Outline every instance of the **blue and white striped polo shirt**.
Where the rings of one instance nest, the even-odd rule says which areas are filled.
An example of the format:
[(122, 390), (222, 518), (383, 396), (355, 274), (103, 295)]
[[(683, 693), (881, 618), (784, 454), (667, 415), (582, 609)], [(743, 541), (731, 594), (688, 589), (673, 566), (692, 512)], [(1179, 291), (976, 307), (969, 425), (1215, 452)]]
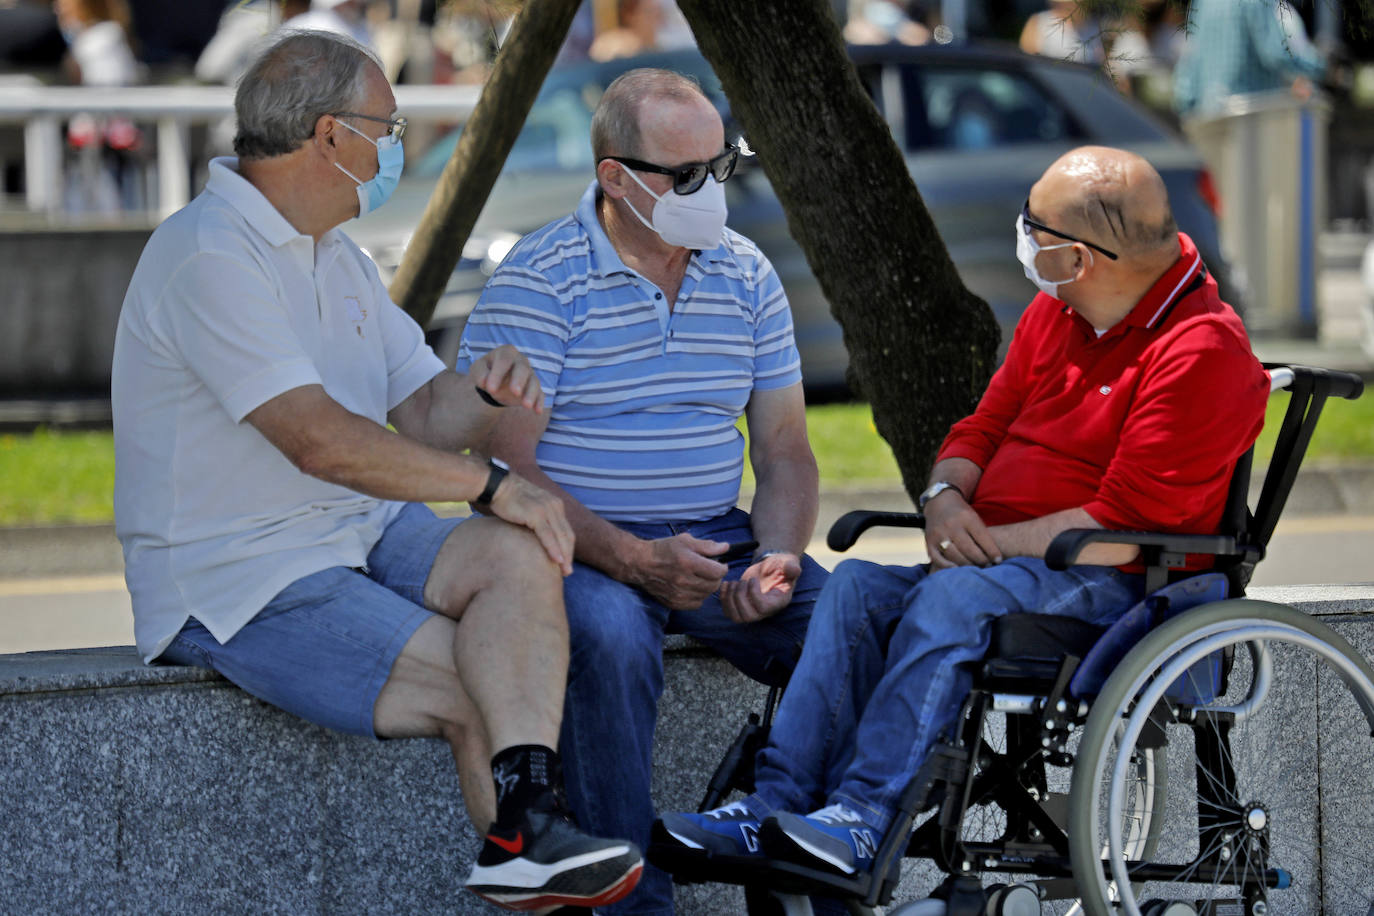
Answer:
[(536, 453), (541, 468), (579, 501), (604, 518), (617, 521), (697, 520), (717, 516), (737, 505), (745, 442), (736, 425), (754, 389), (773, 390), (796, 384), (802, 379), (790, 312), (783, 289), (769, 261), (749, 240), (727, 228), (721, 246), (692, 255), (674, 310), (655, 285), (624, 264), (601, 227), (596, 214), (598, 187), (593, 181), (574, 213), (531, 233), (512, 249), (486, 286), (466, 326), (458, 361), (459, 372), (499, 344), (512, 344), (529, 358), (543, 386), (550, 420)]

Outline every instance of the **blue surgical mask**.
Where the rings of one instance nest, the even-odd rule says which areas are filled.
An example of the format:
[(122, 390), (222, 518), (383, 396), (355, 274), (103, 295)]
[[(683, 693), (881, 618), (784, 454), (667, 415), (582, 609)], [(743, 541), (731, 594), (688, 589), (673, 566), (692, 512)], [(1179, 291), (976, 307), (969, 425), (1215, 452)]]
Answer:
[(357, 194), (359, 202), (359, 217), (381, 207), (390, 197), (397, 186), (404, 164), (403, 144), (399, 139), (393, 140), (389, 134), (375, 140), (343, 121), (338, 119), (338, 123), (375, 144), (377, 150), (378, 170), (374, 177), (364, 182), (339, 163), (334, 163), (337, 168), (357, 183)]

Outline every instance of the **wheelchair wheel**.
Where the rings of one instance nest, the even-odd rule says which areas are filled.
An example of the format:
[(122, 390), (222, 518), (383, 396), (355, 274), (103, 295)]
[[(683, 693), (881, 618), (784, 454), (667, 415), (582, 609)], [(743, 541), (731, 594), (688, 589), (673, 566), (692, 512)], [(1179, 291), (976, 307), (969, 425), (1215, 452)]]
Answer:
[[(1137, 753), (1126, 779), (1129, 785), (1121, 818), (1127, 846), (1136, 858), (1152, 856), (1155, 834), (1150, 829), (1163, 817), (1167, 788), (1167, 770), (1162, 749), (1146, 748)], [(966, 843), (996, 842), (1008, 832), (1007, 813), (989, 798), (973, 800), (978, 803), (965, 812), (960, 824), (960, 840)], [(1057, 893), (1046, 890), (1039, 911), (1042, 916), (1082, 916), (1082, 904), (1076, 895), (1068, 895), (1061, 888)], [(996, 754), (1007, 753), (1007, 715), (991, 712), (985, 718), (981, 737)], [(1044, 781), (1041, 787), (1050, 795), (1067, 800), (1070, 792), (1072, 771), (1068, 768), (1045, 764), (1040, 768)], [(1022, 882), (1038, 888), (1043, 883), (1037, 874), (1029, 870), (1025, 872), (982, 873), (984, 882)], [(1070, 754), (1078, 755), (1083, 734), (1082, 730), (1071, 733), (1067, 747)], [(975, 776), (982, 772), (982, 762), (975, 760)]]
[[(1094, 702), (1083, 733), (1072, 779), (1069, 831), (1072, 867), (1086, 913), (1098, 916), (1166, 909), (1175, 901), (1198, 913), (1233, 912), (1249, 914), (1374, 913), (1374, 672), (1346, 640), (1328, 626), (1284, 605), (1241, 599), (1208, 604), (1174, 618), (1147, 636), (1121, 663)], [(1129, 810), (1138, 784), (1138, 761), (1152, 748), (1168, 770), (1169, 798), (1145, 832), (1130, 830)]]

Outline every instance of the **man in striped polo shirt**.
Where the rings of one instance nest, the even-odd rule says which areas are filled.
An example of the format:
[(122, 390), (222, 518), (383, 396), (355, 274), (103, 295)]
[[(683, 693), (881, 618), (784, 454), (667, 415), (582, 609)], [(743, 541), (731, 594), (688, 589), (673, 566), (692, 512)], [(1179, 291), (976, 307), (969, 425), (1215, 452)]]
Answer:
[[(653, 730), (662, 682), (661, 646), (664, 632), (685, 632), (710, 645), (748, 675), (772, 684), (787, 680), (826, 572), (803, 552), (816, 522), (819, 477), (806, 432), (799, 360), (786, 296), (770, 263), (749, 240), (725, 228), (724, 182), (733, 172), (739, 150), (725, 142), (721, 118), (695, 82), (670, 71), (643, 69), (624, 74), (608, 87), (591, 122), (597, 174), (574, 213), (526, 236), (495, 271), (466, 326), (459, 367), (506, 343), (529, 357), (546, 394), (546, 412), (508, 411), (493, 436), (494, 450), (520, 473), (561, 496), (577, 538), (575, 572), (565, 580), (572, 658), (561, 745), (571, 804), (586, 829), (647, 840), (653, 814), (649, 793)], [(671, 914), (671, 886), (665, 874), (647, 869), (638, 891), (607, 913)], [(745, 448), (736, 421), (747, 419), (750, 459), (757, 483), (751, 514), (737, 508)]]

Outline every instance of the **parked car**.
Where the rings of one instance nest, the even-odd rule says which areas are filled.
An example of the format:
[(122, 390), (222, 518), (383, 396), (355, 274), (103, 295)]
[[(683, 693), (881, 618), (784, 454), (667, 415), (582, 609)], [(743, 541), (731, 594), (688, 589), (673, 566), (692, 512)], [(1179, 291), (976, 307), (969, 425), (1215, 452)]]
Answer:
[[(1031, 185), (1058, 156), (1077, 145), (1093, 143), (1128, 148), (1150, 160), (1165, 180), (1179, 226), (1192, 237), (1231, 301), (1240, 306), (1219, 251), (1215, 190), (1201, 159), (1182, 138), (1142, 106), (1120, 95), (1101, 74), (1087, 67), (1031, 56), (1000, 46), (856, 46), (850, 51), (860, 77), (905, 153), (908, 166), (967, 287), (990, 303), (1006, 340), (1034, 290), (1015, 258), (1013, 224)], [(589, 135), (590, 116), (605, 86), (621, 72), (639, 66), (663, 66), (695, 76), (725, 117), (729, 139), (738, 133), (717, 79), (696, 51), (677, 51), (552, 70), (467, 245), (431, 324), (429, 337), (442, 357), (452, 362), (463, 324), (487, 278), (520, 236), (574, 209), (593, 172)], [(789, 235), (782, 209), (762, 170), (748, 163), (726, 184), (730, 226), (754, 240), (773, 262), (791, 302), (805, 381), (811, 392), (842, 390), (848, 361), (839, 329), (798, 245)], [(394, 201), (350, 230), (385, 271), (395, 268), (437, 176), (457, 143), (457, 130), (410, 166)]]

